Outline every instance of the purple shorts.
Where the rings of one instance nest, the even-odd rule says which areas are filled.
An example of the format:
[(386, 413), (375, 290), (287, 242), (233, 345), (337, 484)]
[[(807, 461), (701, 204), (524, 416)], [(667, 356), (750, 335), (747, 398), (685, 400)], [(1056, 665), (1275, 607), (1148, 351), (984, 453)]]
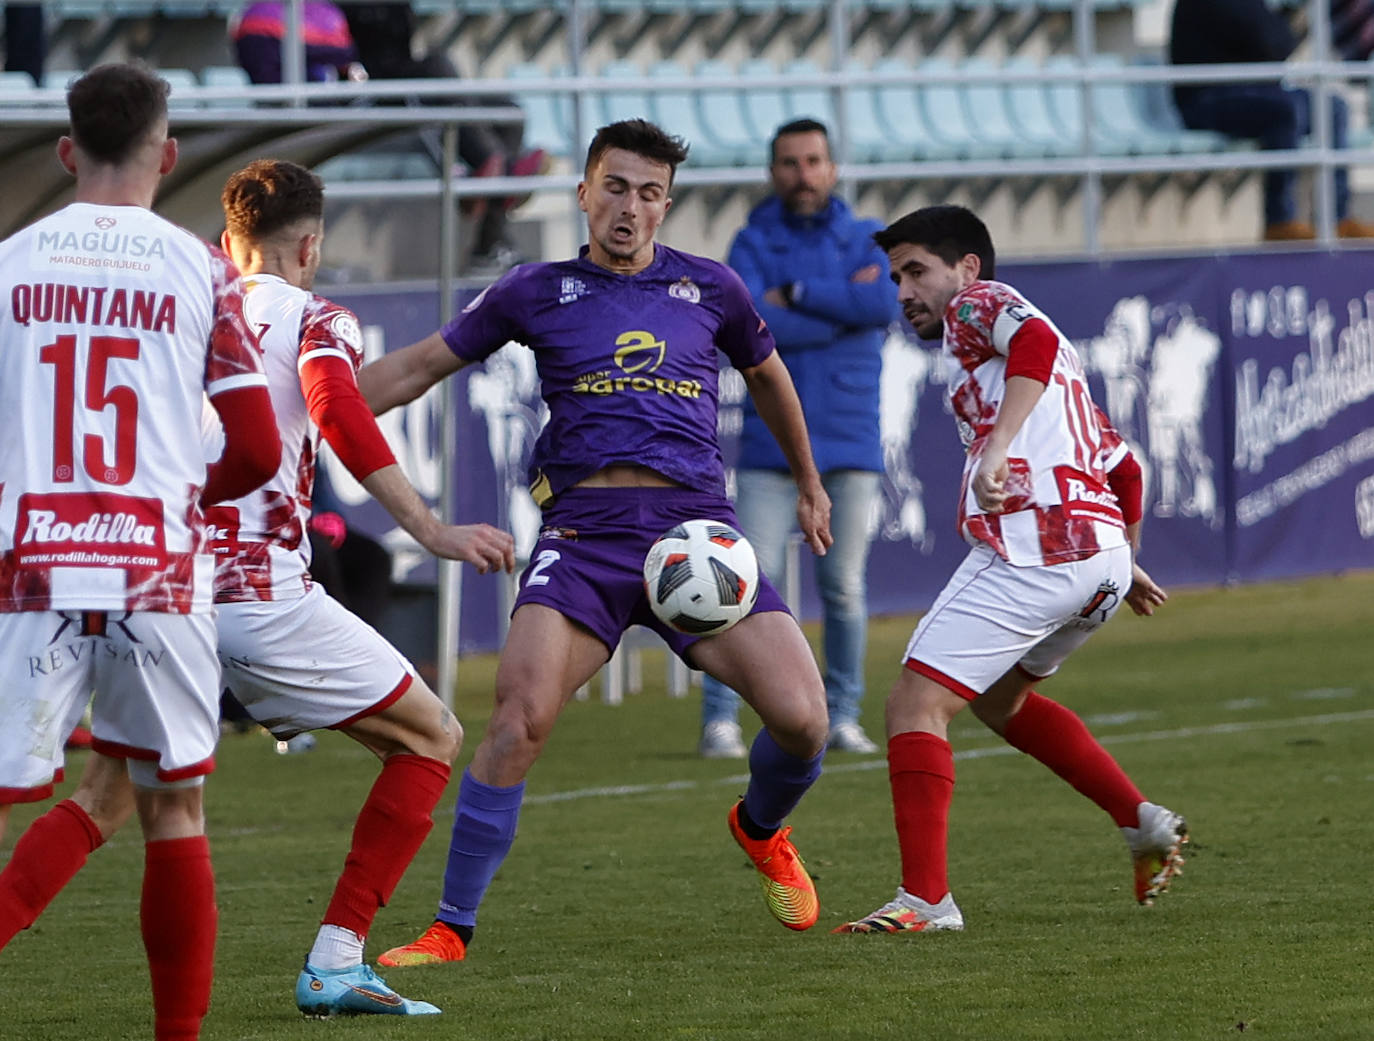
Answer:
[[(687, 650), (701, 637), (680, 633), (655, 617), (644, 593), (642, 571), (644, 558), (653, 541), (678, 523), (695, 518), (709, 518), (740, 527), (731, 504), (721, 497), (685, 488), (575, 488), (562, 492), (545, 512), (540, 535), (521, 580), (513, 611), (525, 604), (536, 603), (550, 607), (592, 632), (613, 653), (627, 627), (638, 624), (652, 629), (690, 666)], [(758, 598), (750, 614), (772, 611), (791, 612), (765, 575), (760, 573)]]

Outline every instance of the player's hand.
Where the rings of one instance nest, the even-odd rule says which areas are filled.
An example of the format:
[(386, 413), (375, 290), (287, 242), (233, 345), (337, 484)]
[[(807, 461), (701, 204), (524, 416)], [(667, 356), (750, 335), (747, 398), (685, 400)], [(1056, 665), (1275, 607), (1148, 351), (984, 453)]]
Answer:
[(1126, 596), (1126, 602), (1137, 615), (1148, 616), (1153, 615), (1155, 608), (1163, 604), (1168, 598), (1166, 591), (1156, 583), (1140, 565), (1133, 563), (1132, 585)]
[(774, 287), (769, 289), (764, 293), (763, 300), (770, 305), (781, 308), (788, 308), (788, 303), (783, 293), (781, 288)]
[(799, 528), (811, 550), (818, 556), (823, 556), (834, 540), (830, 530), (831, 503), (828, 495), (818, 481), (813, 489), (804, 489), (799, 492), (797, 511)]
[(882, 269), (880, 265), (876, 264), (870, 264), (858, 270), (851, 276), (850, 281), (854, 283), (865, 284), (876, 282), (882, 274)]
[(1009, 473), (1006, 452), (989, 447), (985, 451), (974, 474), (972, 485), (979, 508), (986, 513), (993, 514), (1000, 513), (1008, 495), (1005, 485)]
[(471, 563), (481, 575), (497, 571), (513, 572), (515, 560), (513, 535), (485, 523), (466, 525), (443, 525), (425, 548), (438, 557)]

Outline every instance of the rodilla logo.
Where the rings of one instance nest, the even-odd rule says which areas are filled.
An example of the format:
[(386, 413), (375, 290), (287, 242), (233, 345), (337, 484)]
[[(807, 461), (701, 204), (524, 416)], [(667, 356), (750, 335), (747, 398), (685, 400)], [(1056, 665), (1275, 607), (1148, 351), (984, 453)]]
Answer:
[(1087, 475), (1068, 467), (1055, 467), (1055, 476), (1061, 500), (1066, 510), (1072, 515), (1085, 516), (1117, 525), (1121, 524), (1120, 507), (1114, 495), (1107, 489)]
[(167, 560), (161, 500), (92, 493), (21, 494), (17, 506), (15, 554), (20, 567), (164, 567)]
[(216, 556), (233, 556), (238, 552), (239, 546), (240, 513), (238, 508), (233, 506), (214, 506), (205, 511), (205, 517), (209, 550)]

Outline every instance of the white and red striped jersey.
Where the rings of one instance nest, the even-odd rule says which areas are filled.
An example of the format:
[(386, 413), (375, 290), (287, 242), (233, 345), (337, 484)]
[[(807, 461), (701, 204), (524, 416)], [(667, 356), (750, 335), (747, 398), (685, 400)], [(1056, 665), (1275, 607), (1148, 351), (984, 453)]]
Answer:
[[(1105, 475), (1124, 456), (1125, 447), (1114, 431), (1104, 433), (1075, 348), (1047, 317), (1007, 284), (979, 280), (955, 295), (945, 312), (943, 349), (950, 364), (950, 398), (967, 455), (963, 476), (958, 519), (961, 533), (969, 543), (985, 542), (1013, 566), (1034, 566), (1083, 559), (1126, 543), (1122, 513)], [(1005, 392), (1007, 361), (1013, 336), (1032, 318), (1044, 321), (1059, 340), (1047, 388), (1010, 445), (1006, 489), (1009, 495), (1000, 514), (986, 514), (979, 507), (971, 484), (987, 437), (993, 429)]]
[(212, 546), (216, 554), (215, 598), (217, 602), (244, 602), (289, 599), (302, 596), (310, 587), (310, 546), (307, 534), (320, 433), (310, 416), (299, 371), (307, 361), (327, 356), (345, 360), (355, 375), (364, 358), (360, 325), (352, 311), (290, 284), (277, 275), (259, 273), (244, 278), (244, 316), (261, 344), (270, 394), (282, 442), (281, 464), (275, 476), (260, 488), (239, 499), (210, 508), (209, 517), (214, 529)]
[(187, 613), (210, 610), (212, 568), (199, 499), (208, 468), (197, 438), (204, 396), (264, 383), (263, 370), (241, 312), (241, 285), (237, 270), (222, 252), (142, 207), (74, 203), (0, 242), (0, 602), (0, 612), (60, 610), (133, 610)]

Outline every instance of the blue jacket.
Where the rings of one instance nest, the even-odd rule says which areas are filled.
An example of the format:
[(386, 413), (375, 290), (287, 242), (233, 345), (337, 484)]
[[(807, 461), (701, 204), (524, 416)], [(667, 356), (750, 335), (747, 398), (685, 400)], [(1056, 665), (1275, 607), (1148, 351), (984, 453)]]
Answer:
[[(900, 314), (886, 256), (870, 238), (882, 223), (857, 218), (843, 200), (833, 195), (825, 211), (803, 219), (786, 209), (779, 198), (772, 195), (755, 207), (731, 246), (727, 263), (742, 277), (759, 312), (769, 326), (801, 400), (818, 469), (823, 473), (838, 469), (883, 470), (879, 423), (879, 388), (882, 348), (887, 328)], [(746, 397), (738, 465), (742, 468), (787, 470), (787, 461), (750, 400)], [(766, 290), (795, 282), (797, 293), (792, 307), (777, 307), (763, 301)], [(852, 274), (873, 263), (882, 268), (877, 280), (866, 283), (851, 282)]]

